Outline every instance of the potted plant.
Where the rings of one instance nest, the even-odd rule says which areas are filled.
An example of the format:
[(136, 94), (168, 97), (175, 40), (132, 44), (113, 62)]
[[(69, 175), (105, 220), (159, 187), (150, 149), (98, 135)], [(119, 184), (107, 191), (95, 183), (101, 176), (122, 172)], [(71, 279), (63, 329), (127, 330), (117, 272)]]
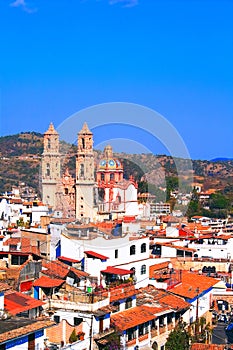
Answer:
[(85, 333), (81, 331), (79, 331), (78, 334), (78, 339), (80, 340), (84, 340)]

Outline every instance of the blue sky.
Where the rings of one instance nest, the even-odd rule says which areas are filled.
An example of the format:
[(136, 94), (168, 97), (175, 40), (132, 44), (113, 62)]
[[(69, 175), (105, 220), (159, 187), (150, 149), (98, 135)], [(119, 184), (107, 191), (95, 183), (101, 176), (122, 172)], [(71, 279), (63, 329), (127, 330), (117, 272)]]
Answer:
[(183, 139), (193, 159), (209, 159), (217, 157), (232, 157), (233, 143), (233, 1), (228, 0), (62, 0), (0, 0), (1, 61), (0, 72), (1, 102), (1, 115), (0, 136), (14, 134), (23, 131), (37, 131), (43, 133), (52, 120), (56, 127), (72, 114), (96, 104), (112, 102), (128, 102), (145, 106), (156, 111), (165, 117), (176, 129)]

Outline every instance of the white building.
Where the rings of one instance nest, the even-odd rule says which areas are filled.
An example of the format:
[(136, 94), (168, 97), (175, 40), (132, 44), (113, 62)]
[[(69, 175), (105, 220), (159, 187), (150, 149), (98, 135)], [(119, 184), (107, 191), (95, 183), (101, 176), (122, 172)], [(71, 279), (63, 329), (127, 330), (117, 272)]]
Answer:
[(102, 237), (93, 232), (92, 233), (88, 232), (86, 237), (82, 236), (81, 232), (76, 231), (76, 235), (70, 228), (65, 230), (61, 235), (60, 250), (62, 256), (67, 256), (74, 259), (81, 260), (84, 271), (95, 277), (97, 284), (106, 283), (117, 278), (128, 279), (129, 277), (133, 278), (136, 283), (137, 288), (148, 285), (149, 279), (149, 267), (151, 263), (149, 247), (149, 238), (145, 237), (141, 238), (133, 237), (128, 236), (109, 238), (109, 236)]

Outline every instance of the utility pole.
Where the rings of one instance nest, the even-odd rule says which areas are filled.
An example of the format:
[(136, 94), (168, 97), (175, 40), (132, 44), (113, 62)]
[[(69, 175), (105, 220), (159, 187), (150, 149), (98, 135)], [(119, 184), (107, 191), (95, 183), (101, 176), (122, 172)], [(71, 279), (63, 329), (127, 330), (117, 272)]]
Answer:
[(196, 323), (195, 334), (196, 338), (197, 338), (199, 331), (199, 315), (198, 311), (199, 305), (199, 287), (197, 287), (196, 292), (197, 292), (196, 307)]
[(89, 350), (92, 350), (92, 340), (93, 326), (93, 315), (91, 315), (91, 319), (90, 332), (89, 336), (90, 340), (89, 346)]

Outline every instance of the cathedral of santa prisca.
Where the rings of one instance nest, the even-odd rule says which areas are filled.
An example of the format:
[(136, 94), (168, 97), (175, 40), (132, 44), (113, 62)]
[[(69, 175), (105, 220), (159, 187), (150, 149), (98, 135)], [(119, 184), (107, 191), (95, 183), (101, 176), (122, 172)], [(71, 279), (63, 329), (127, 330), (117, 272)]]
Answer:
[(139, 212), (137, 197), (137, 184), (131, 176), (129, 180), (124, 179), (123, 164), (113, 156), (112, 147), (109, 145), (105, 147), (101, 160), (96, 164), (94, 156), (93, 145), (93, 133), (89, 130), (88, 126), (85, 122), (82, 128), (78, 133), (76, 161), (75, 178), (71, 176), (68, 167), (63, 174), (61, 170), (62, 156), (60, 149), (59, 135), (52, 123), (44, 134), (44, 145), (41, 168), (42, 198), (43, 202), (50, 207), (55, 212), (60, 212), (65, 217), (83, 221), (83, 220), (98, 221), (126, 216), (137, 216)]

